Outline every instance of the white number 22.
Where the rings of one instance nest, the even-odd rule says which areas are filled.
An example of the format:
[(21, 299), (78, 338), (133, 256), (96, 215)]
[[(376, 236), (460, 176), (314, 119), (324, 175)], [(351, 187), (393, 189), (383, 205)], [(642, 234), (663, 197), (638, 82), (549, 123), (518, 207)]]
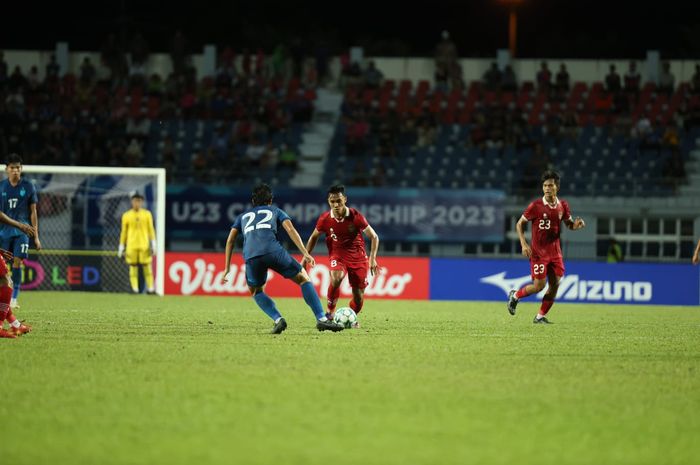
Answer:
[(272, 227), (269, 223), (273, 216), (273, 212), (266, 209), (261, 209), (257, 213), (266, 216), (257, 222), (254, 226), (252, 224), (256, 216), (256, 213), (252, 212), (246, 213), (242, 218), (244, 225), (243, 233), (246, 234), (255, 229), (271, 229)]

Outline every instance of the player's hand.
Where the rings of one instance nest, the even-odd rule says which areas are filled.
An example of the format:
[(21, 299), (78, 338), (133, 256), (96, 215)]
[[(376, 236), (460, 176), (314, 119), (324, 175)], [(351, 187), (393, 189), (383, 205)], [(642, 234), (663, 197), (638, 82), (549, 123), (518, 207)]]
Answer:
[(13, 253), (7, 250), (3, 249), (0, 248), (0, 254), (3, 258), (4, 260), (9, 262), (10, 261), (13, 259)]
[(228, 276), (230, 272), (230, 267), (226, 267), (222, 276), (221, 282), (223, 284), (227, 283), (229, 278)]
[(41, 250), (42, 248), (41, 242), (40, 241), (38, 237), (34, 237), (34, 241), (35, 249), (37, 250)]
[(376, 258), (370, 258), (369, 262), (370, 268), (370, 272), (372, 276), (376, 275), (378, 271), (378, 264)]
[(20, 228), (19, 229), (24, 233), (30, 237), (34, 237), (35, 235), (35, 230), (32, 226), (25, 224), (20, 224)]
[(304, 268), (307, 263), (309, 266), (310, 267), (314, 267), (315, 265), (315, 261), (313, 257), (309, 254), (305, 254), (302, 260), (302, 265)]
[(695, 265), (699, 264), (700, 262), (700, 254), (697, 253), (696, 252), (692, 258), (692, 264)]
[(576, 217), (573, 224), (573, 229), (576, 230), (585, 227), (585, 223), (583, 219), (579, 217)]
[(532, 252), (530, 246), (526, 244), (525, 244), (523, 245), (522, 246), (522, 255), (528, 258), (530, 258), (532, 254)]

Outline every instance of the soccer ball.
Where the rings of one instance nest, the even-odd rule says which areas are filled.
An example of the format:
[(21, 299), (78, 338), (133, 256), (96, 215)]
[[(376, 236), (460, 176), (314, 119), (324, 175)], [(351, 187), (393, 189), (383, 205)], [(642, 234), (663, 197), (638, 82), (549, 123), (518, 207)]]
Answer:
[(334, 315), (333, 321), (338, 324), (342, 325), (346, 328), (351, 328), (353, 324), (357, 322), (357, 316), (353, 309), (346, 307), (342, 307), (337, 309)]

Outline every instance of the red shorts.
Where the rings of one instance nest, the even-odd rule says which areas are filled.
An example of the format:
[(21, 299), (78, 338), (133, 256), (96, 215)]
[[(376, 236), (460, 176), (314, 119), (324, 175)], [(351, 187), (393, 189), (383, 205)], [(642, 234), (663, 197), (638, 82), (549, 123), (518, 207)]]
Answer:
[(8, 273), (8, 268), (4, 260), (0, 256), (0, 278), (3, 277), (5, 277)]
[(339, 256), (330, 256), (330, 267), (331, 271), (337, 271), (341, 270), (346, 272), (350, 284), (352, 288), (364, 289), (368, 286), (367, 277), (369, 269), (368, 261), (360, 262), (344, 262)]
[(531, 276), (533, 280), (538, 279), (546, 279), (548, 274), (552, 272), (559, 277), (563, 277), (565, 270), (563, 260), (561, 256), (550, 258), (541, 258), (532, 256), (530, 259), (531, 267)]

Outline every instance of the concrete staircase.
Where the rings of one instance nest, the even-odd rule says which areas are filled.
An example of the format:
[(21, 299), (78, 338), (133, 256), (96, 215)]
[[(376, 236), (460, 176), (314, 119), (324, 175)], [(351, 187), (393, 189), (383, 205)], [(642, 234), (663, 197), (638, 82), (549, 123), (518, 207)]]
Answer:
[(299, 147), (300, 157), (299, 168), (290, 182), (291, 187), (302, 187), (315, 188), (321, 185), (327, 157), (338, 120), (340, 116), (340, 109), (343, 99), (343, 94), (337, 90), (327, 89), (318, 89), (313, 120), (302, 136), (302, 142)]

